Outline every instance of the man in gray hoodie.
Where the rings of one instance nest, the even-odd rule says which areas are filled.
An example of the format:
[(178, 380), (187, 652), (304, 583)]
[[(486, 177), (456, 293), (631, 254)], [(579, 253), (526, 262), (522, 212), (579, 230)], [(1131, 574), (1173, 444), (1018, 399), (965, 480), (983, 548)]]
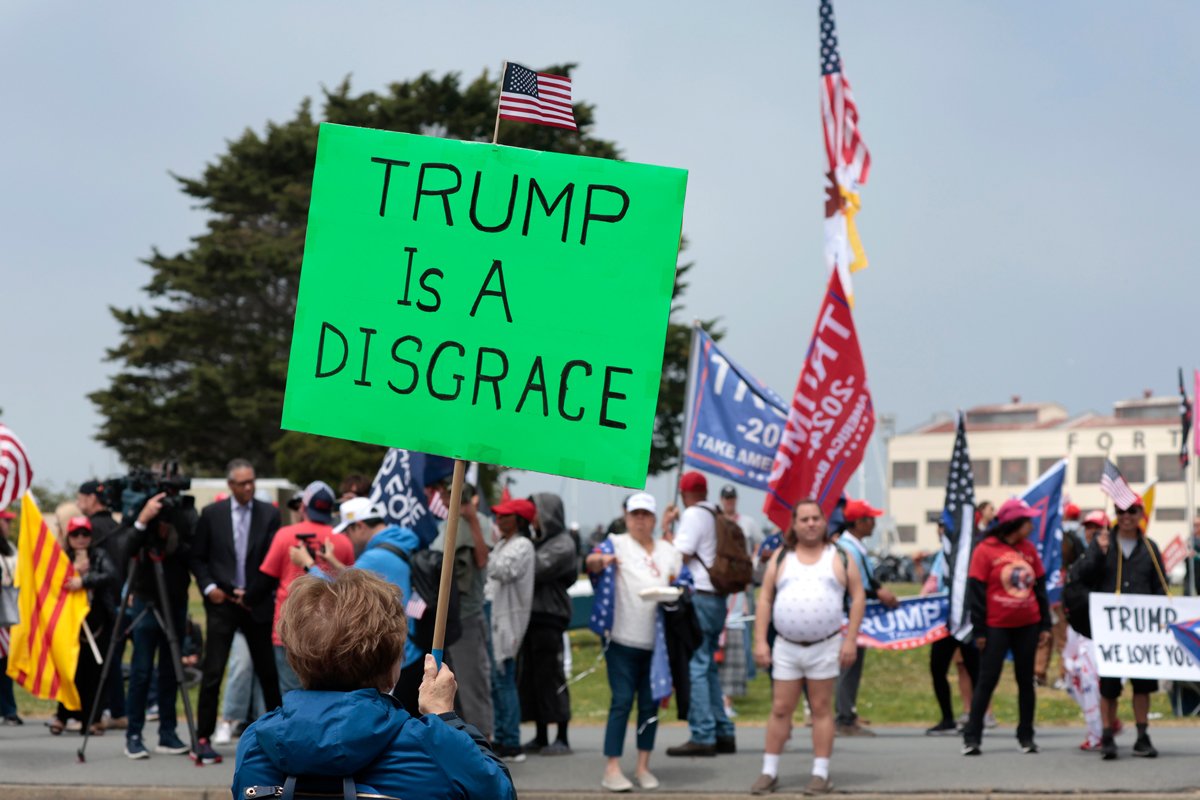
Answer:
[[(570, 700), (563, 669), (563, 636), (570, 622), (572, 606), (567, 591), (578, 577), (576, 548), (566, 529), (562, 500), (557, 494), (539, 493), (530, 497), (537, 511), (531, 536), (535, 547), (533, 599), (530, 620), (517, 664), (517, 676), (523, 720), (536, 722), (536, 737), (524, 745), (525, 752), (546, 755), (571, 755), (567, 732), (570, 715)], [(550, 722), (557, 723), (557, 739), (552, 743), (547, 739)]]

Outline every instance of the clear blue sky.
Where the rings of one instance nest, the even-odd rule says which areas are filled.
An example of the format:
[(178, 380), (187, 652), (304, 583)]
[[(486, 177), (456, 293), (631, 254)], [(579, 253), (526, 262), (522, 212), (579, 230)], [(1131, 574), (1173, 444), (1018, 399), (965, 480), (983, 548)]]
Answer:
[[(350, 76), (355, 90), (379, 89), (422, 72), (460, 71), (467, 80), (509, 58), (534, 66), (574, 60), (576, 97), (598, 105), (596, 135), (617, 140), (628, 159), (690, 169), (685, 228), (695, 263), (684, 317), (721, 317), (730, 353), (786, 397), (794, 386), (824, 284), (816, 2), (429, 3), (352, 2), (77, 3), (13, 0), (0, 5), (0, 104), (7, 118), (0, 155), (0, 408), (29, 448), (40, 480), (56, 485), (120, 471), (123, 465), (91, 439), (99, 421), (85, 394), (108, 383), (104, 351), (119, 340), (108, 306), (143, 306), (149, 271), (139, 261), (155, 247), (176, 253), (205, 228), (167, 172), (195, 176), (242, 130), (289, 117), (301, 100)], [(859, 221), (872, 266), (856, 277), (856, 314), (876, 407), (910, 428), (936, 412), (1019, 396), (1061, 402), (1073, 412), (1102, 409), (1145, 388), (1171, 393), (1176, 368), (1197, 366), (1195, 304), (1197, 128), (1200, 88), (1200, 5), (1183, 2), (841, 0), (835, 4), (845, 70), (853, 83), (874, 164)], [(568, 515), (589, 523), (611, 515), (623, 491), (584, 485)], [(517, 489), (548, 488), (577, 493), (558, 478), (523, 477)], [(651, 483), (665, 501), (665, 482)]]

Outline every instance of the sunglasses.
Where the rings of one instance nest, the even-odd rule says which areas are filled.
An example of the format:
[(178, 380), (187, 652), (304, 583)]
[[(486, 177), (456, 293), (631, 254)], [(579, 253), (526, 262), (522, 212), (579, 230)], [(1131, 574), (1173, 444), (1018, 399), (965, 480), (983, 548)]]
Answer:
[(1120, 509), (1116, 510), (1116, 515), (1133, 515), (1140, 514), (1142, 510), (1139, 506), (1126, 509)]
[(86, 536), (90, 537), (92, 534), (92, 532), (85, 529), (77, 529), (68, 533), (68, 537)]

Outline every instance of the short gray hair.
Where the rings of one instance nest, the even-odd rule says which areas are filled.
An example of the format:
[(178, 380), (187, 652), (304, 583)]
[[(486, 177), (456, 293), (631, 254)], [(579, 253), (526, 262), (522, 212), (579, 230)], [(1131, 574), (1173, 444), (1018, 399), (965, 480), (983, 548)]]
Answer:
[(227, 479), (231, 479), (234, 472), (237, 470), (245, 468), (254, 469), (253, 464), (245, 458), (236, 458), (227, 463), (226, 472)]

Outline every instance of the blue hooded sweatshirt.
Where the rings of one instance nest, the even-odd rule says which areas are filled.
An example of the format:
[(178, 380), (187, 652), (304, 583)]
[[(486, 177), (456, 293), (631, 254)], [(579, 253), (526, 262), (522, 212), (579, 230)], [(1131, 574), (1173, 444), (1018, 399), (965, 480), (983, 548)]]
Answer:
[[(419, 537), (411, 529), (392, 525), (382, 530), (369, 540), (363, 552), (355, 561), (354, 568), (369, 570), (400, 588), (406, 603), (412, 594), (410, 565), (397, 555), (377, 546), (383, 542), (409, 553), (420, 547)], [(413, 643), (411, 634), (418, 621), (408, 616), (409, 637), (406, 642), (402, 667), (409, 667), (424, 655), (423, 651)], [(325, 579), (330, 579), (318, 567), (314, 567), (308, 574)]]
[(516, 794), (504, 763), (478, 745), (484, 737), (453, 714), (413, 717), (392, 698), (371, 688), (350, 692), (297, 690), (286, 694), (282, 706), (260, 718), (248, 728), (239, 741), (232, 790), (234, 800), (240, 800), (248, 786), (282, 786), (288, 776), (354, 777), (359, 793), (376, 793), (401, 798), (515, 800)]

